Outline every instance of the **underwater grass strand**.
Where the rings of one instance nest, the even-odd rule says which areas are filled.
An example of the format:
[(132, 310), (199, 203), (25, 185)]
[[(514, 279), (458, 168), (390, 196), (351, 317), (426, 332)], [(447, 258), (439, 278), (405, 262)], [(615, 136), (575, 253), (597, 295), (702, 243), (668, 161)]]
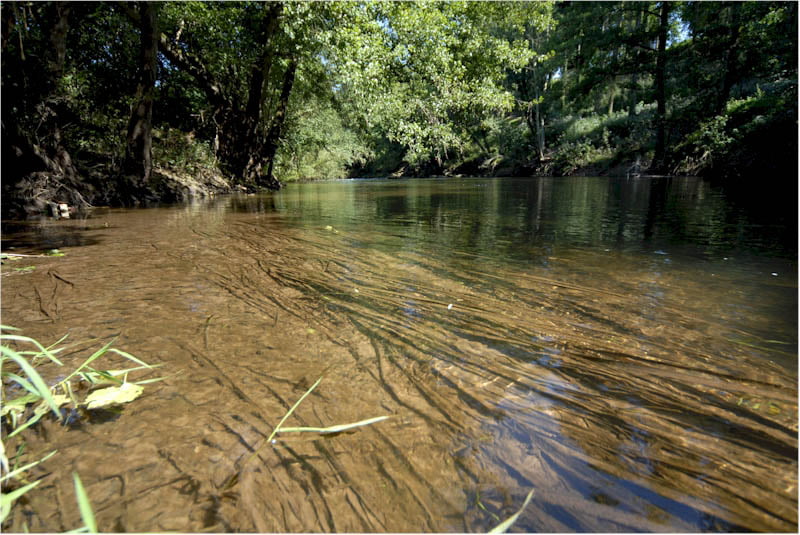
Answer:
[(337, 433), (383, 421), (389, 418), (389, 416), (381, 416), (372, 418), (349, 424), (343, 424), (320, 428), (321, 427), (291, 427), (281, 428), (276, 431), (280, 433), (301, 432), (310, 432), (322, 434), (328, 434)]
[(492, 534), (504, 533), (515, 523), (521, 514), (527, 506), (531, 500), (534, 494), (534, 488), (528, 494), (519, 510), (513, 515), (507, 519), (496, 526), (496, 527), (488, 532)]
[(320, 383), (324, 377), (321, 376), (295, 403), (284, 416), (269, 436), (251, 455), (243, 464), (243, 466), (258, 454), (265, 445), (270, 443), (274, 437), (279, 431), (284, 422), (288, 419), (295, 410), (302, 402)]
[(223, 483), (222, 488), (225, 490), (232, 488), (238, 481), (240, 472), (252, 459), (256, 457), (266, 444), (269, 444), (278, 432), (282, 425), (302, 402), (319, 384), (322, 381), (323, 377), (322, 375), (294, 404), (283, 417), (269, 436), (260, 446), (251, 453), (237, 470)]

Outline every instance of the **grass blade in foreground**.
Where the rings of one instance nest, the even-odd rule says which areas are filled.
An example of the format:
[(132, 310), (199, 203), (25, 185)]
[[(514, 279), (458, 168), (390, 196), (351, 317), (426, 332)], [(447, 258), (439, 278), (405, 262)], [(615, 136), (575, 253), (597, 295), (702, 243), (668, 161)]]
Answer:
[(19, 365), (26, 374), (28, 378), (35, 388), (39, 396), (45, 401), (56, 417), (60, 420), (61, 416), (59, 412), (59, 407), (54, 400), (50, 389), (35, 369), (30, 365), (26, 359), (10, 348), (0, 344), (0, 354), (2, 354), (1, 363), (5, 358), (9, 358)]
[(97, 533), (97, 527), (95, 518), (92, 507), (81, 481), (77, 473), (73, 472), (73, 477), (75, 488), (76, 496), (78, 503), (81, 516), (85, 526), (89, 533)]
[(501, 523), (488, 532), (493, 534), (504, 533), (514, 524), (529, 503), (533, 496), (535, 490), (531, 490), (528, 494), (522, 505), (518, 511), (513, 515), (506, 520)]
[(37, 480), (21, 488), (15, 490), (7, 494), (0, 494), (0, 522), (3, 522), (9, 514), (14, 501), (39, 484), (43, 480)]
[(44, 462), (57, 453), (57, 450), (54, 450), (47, 455), (41, 459), (33, 462), (9, 472), (0, 477), (0, 483), (14, 477), (43, 462)]

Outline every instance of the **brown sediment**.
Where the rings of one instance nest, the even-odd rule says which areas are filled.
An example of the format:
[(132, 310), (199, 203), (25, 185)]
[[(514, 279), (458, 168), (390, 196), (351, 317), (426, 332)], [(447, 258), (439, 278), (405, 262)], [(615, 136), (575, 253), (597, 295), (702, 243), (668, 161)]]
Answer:
[[(186, 209), (110, 212), (101, 243), (72, 247), (65, 257), (34, 259), (34, 273), (3, 279), (3, 321), (48, 344), (69, 331), (71, 340), (121, 335), (116, 346), (149, 362), (163, 364), (167, 380), (152, 385), (116, 419), (69, 428), (50, 422), (28, 438), (30, 455), (58, 447), (58, 460), (33, 473), (53, 472), (12, 514), (10, 530), (64, 531), (81, 524), (72, 489), (71, 471), (79, 472), (95, 508), (99, 525), (118, 531), (403, 532), (486, 530), (515, 511), (531, 488), (537, 492), (518, 522), (525, 529), (543, 531), (695, 531), (704, 521), (710, 529), (795, 530), (797, 526), (797, 374), (780, 362), (795, 346), (739, 343), (766, 331), (770, 316), (755, 312), (744, 322), (716, 304), (749, 299), (680, 266), (655, 276), (635, 257), (600, 258), (595, 251), (571, 251), (551, 260), (547, 268), (502, 264), (456, 253), (449, 258), (385, 247), (387, 237), (368, 229), (341, 233), (291, 226), (273, 214)], [(292, 426), (327, 426), (387, 414), (389, 421), (329, 437), (311, 434), (282, 435), (243, 467), (242, 461), (260, 448), (282, 416), (320, 374), (325, 379), (292, 416)], [(223, 484), (239, 470), (238, 483), (228, 491)]]

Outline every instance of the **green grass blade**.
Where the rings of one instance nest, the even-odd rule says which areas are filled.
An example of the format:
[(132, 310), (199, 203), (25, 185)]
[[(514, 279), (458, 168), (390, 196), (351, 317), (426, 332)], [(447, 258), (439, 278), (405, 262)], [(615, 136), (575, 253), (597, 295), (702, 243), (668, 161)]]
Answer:
[(39, 342), (29, 337), (17, 335), (12, 335), (2, 334), (0, 336), (0, 340), (10, 340), (30, 343), (36, 346), (39, 350), (39, 355), (43, 355), (52, 361), (60, 365), (64, 364), (59, 360), (46, 348)]
[[(147, 369), (151, 370), (163, 366), (163, 363), (150, 366), (139, 366), (121, 370), (97, 370), (89, 367), (88, 371), (82, 371), (79, 375), (86, 381), (94, 385), (107, 384), (122, 384), (126, 375), (132, 372)], [(166, 377), (160, 377), (139, 381), (126, 381), (136, 384), (145, 384), (160, 381)]]
[(515, 523), (521, 514), (527, 506), (532, 498), (534, 494), (534, 490), (531, 490), (526, 497), (522, 505), (518, 511), (513, 515), (488, 532), (492, 534), (504, 533)]
[(151, 369), (153, 366), (150, 365), (137, 358), (130, 354), (121, 350), (114, 348), (110, 348), (109, 351), (117, 354), (142, 366), (146, 368)]
[(55, 402), (51, 393), (50, 389), (35, 369), (24, 358), (8, 347), (0, 345), (0, 354), (10, 358), (20, 366), (26, 374), (30, 381), (36, 389), (38, 393), (50, 407), (57, 418), (61, 419), (58, 405)]
[(2, 374), (3, 377), (7, 377), (21, 386), (26, 390), (32, 394), (39, 395), (38, 390), (26, 379), (14, 373), (7, 372)]
[(0, 478), (0, 482), (5, 481), (16, 476), (17, 475), (39, 464), (44, 462), (54, 455), (58, 450), (54, 450), (44, 457), (43, 458), (16, 469), (7, 473)]
[(149, 384), (161, 381), (178, 374), (174, 374), (170, 376), (152, 378), (144, 380), (138, 381), (128, 381), (133, 384), (140, 385)]
[(78, 374), (81, 379), (93, 385), (111, 384), (120, 385), (123, 381), (107, 371), (94, 370), (90, 368), (89, 371), (83, 371)]
[(39, 484), (42, 480), (38, 480), (34, 482), (13, 491), (7, 494), (0, 494), (0, 522), (4, 522), (11, 510), (11, 507), (14, 501)]
[(73, 477), (76, 495), (82, 519), (89, 533), (97, 533), (97, 527), (95, 518), (92, 507), (83, 485), (77, 473), (73, 472)]
[(353, 423), (336, 425), (322, 428), (316, 427), (287, 427), (281, 428), (277, 431), (281, 433), (296, 432), (312, 432), (322, 434), (326, 434), (337, 433), (383, 421), (389, 418), (389, 416), (382, 416), (368, 419)]
[(59, 383), (59, 385), (67, 382), (95, 360), (103, 355), (108, 351), (110, 347), (116, 340), (116, 338), (114, 338), (104, 346), (93, 354), (82, 364), (75, 370)]
[(11, 438), (31, 426), (38, 422), (42, 417), (45, 413), (38, 413), (28, 420), (22, 425), (9, 434), (7, 438)]
[(60, 344), (66, 339), (68, 338), (69, 334), (70, 333), (67, 333), (57, 341), (46, 348), (49, 351), (54, 351), (53, 348)]

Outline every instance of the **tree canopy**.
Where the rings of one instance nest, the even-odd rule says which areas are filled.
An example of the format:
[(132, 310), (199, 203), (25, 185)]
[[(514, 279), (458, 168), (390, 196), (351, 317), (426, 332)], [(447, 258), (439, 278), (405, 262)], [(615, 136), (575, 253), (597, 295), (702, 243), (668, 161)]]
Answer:
[(168, 197), (157, 185), (160, 170), (218, 173), (241, 186), (279, 188), (282, 180), (392, 174), (569, 174), (579, 172), (650, 172), (745, 176), (755, 171), (796, 170), (797, 4), (785, 2), (345, 2), (3, 2), (2, 7), (2, 106), (3, 188), (6, 199), (40, 199), (33, 209), (65, 195), (71, 203), (134, 203)]

